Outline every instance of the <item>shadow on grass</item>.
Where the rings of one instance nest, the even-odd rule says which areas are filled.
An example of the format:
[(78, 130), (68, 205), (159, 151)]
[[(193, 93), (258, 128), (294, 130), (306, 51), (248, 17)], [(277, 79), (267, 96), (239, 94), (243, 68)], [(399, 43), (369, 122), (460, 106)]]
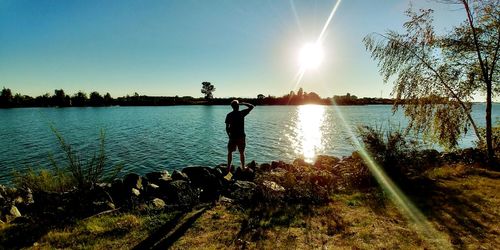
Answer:
[[(483, 221), (492, 219), (490, 214), (485, 210), (488, 203), (482, 196), (473, 190), (468, 190), (462, 187), (456, 187), (447, 183), (426, 179), (422, 179), (412, 183), (410, 188), (406, 188), (406, 192), (410, 195), (420, 209), (429, 220), (433, 221), (438, 225), (438, 229), (447, 233), (451, 239), (451, 243), (457, 247), (464, 247), (465, 244), (461, 238), (465, 236), (471, 236), (480, 241), (486, 238), (486, 233), (491, 230)], [(463, 185), (464, 179), (451, 180)]]
[(59, 228), (63, 228), (75, 224), (77, 220), (73, 219), (60, 220), (63, 218), (49, 217), (44, 217), (38, 216), (29, 219), (25, 218), (15, 221), (9, 226), (1, 231), (0, 238), (0, 249), (15, 249), (33, 246), (34, 243), (38, 241), (51, 230)]
[(167, 249), (173, 245), (178, 239), (182, 237), (191, 226), (195, 223), (198, 218), (202, 216), (205, 211), (211, 207), (208, 204), (192, 211), (187, 211), (180, 213), (157, 230), (148, 237), (133, 248), (138, 250), (141, 249)]

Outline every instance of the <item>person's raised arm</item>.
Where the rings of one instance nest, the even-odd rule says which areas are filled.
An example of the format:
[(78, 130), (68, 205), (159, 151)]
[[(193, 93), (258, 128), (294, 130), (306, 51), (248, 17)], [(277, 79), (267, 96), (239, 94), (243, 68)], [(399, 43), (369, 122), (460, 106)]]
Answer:
[(249, 103), (243, 102), (241, 102), (240, 105), (243, 105), (247, 107), (249, 112), (250, 111), (255, 107), (255, 106)]

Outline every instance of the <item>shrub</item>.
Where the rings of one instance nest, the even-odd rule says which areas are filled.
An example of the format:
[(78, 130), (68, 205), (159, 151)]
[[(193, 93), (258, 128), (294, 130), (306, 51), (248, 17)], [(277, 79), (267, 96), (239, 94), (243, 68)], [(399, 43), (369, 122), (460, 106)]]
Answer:
[[(492, 135), (493, 147), (496, 158), (500, 158), (500, 119), (496, 119), (496, 123), (492, 128)], [(478, 141), (477, 140), (476, 145), (480, 150), (485, 151), (486, 151), (486, 140), (485, 142), (486, 134), (486, 129), (484, 128), (480, 128), (479, 131), (480, 134), (483, 139), (482, 141)]]
[(407, 179), (410, 175), (417, 174), (422, 171), (422, 163), (416, 159), (421, 158), (418, 148), (418, 144), (416, 141), (408, 139), (405, 133), (400, 130), (394, 130), (392, 127), (385, 131), (380, 127), (360, 126), (362, 127), (358, 127), (358, 134), (364, 144), (364, 148), (367, 152), (385, 171), (390, 177), (396, 180)]

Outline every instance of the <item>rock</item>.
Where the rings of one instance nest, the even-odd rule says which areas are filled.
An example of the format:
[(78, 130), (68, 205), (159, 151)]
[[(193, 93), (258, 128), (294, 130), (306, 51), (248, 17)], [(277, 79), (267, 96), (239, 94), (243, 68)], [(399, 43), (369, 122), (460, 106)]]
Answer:
[(219, 198), (219, 202), (223, 203), (227, 203), (230, 204), (234, 202), (233, 199), (227, 198), (229, 197), (222, 196)]
[(136, 197), (139, 197), (140, 195), (140, 191), (138, 189), (134, 188), (131, 189), (131, 194)]
[(180, 170), (174, 170), (171, 176), (172, 180), (180, 180), (189, 181), (189, 180), (188, 176), (184, 173), (179, 171)]
[(7, 222), (9, 222), (13, 220), (18, 217), (21, 217), (21, 214), (16, 206), (12, 205), (7, 207), (6, 207), (3, 212), (3, 219)]
[(262, 163), (264, 164), (261, 164), (259, 169), (263, 171), (270, 171), (272, 168), (271, 164), (267, 163)]
[(243, 202), (248, 202), (252, 200), (253, 199), (256, 192), (256, 188), (257, 186), (254, 182), (237, 180), (231, 187), (232, 192), (230, 194), (231, 198), (238, 201)]
[(182, 172), (186, 174), (194, 187), (201, 189), (200, 199), (203, 201), (217, 200), (219, 196), (222, 188), (222, 175), (216, 170), (209, 167), (197, 166), (191, 166), (183, 169)]
[(166, 204), (163, 200), (158, 198), (155, 198), (150, 202), (153, 207), (157, 209), (161, 209), (165, 207), (166, 205)]
[(265, 200), (272, 201), (282, 201), (285, 195), (285, 193), (286, 189), (282, 186), (273, 181), (265, 180), (259, 186), (259, 191), (262, 196)]
[(278, 178), (284, 178), (284, 177), (288, 172), (288, 171), (282, 168), (276, 168), (272, 170), (271, 170), (269, 174), (271, 176)]
[(259, 167), (259, 165), (254, 161), (256, 160), (252, 160), (251, 162), (247, 164), (247, 167), (253, 170), (254, 171), (258, 169)]
[(7, 204), (7, 200), (1, 193), (0, 196), (0, 207), (2, 207), (6, 205)]
[(330, 169), (341, 161), (339, 158), (333, 156), (319, 155), (318, 155), (314, 164), (315, 167), (318, 168)]
[(155, 198), (160, 197), (162, 196), (160, 190), (160, 186), (156, 184), (152, 183), (148, 183), (148, 184), (145, 189), (144, 193), (146, 197), (151, 198)]
[(248, 167), (246, 170), (241, 169), (243, 168), (238, 167), (235, 172), (234, 176), (232, 177), (236, 180), (249, 181), (253, 181), (255, 177), (255, 175), (254, 170)]
[(92, 209), (94, 210), (91, 212), (95, 214), (101, 212), (115, 209), (115, 204), (111, 202), (107, 201), (96, 201), (92, 202)]
[(124, 177), (123, 182), (124, 186), (128, 189), (133, 188), (140, 190), (143, 188), (143, 182), (142, 177), (137, 174), (133, 173), (129, 173), (131, 174), (128, 174)]
[(125, 190), (125, 187), (122, 180), (120, 179), (116, 179), (111, 183), (110, 194), (115, 204), (123, 204), (127, 199), (127, 190)]
[(165, 170), (162, 171), (152, 172), (146, 174), (146, 178), (147, 178), (149, 182), (156, 183), (161, 179), (164, 180), (171, 180), (170, 174)]
[(160, 191), (167, 202), (174, 204), (185, 206), (186, 205), (193, 205), (199, 203), (199, 191), (191, 186), (187, 181), (183, 180), (175, 180), (160, 186)]

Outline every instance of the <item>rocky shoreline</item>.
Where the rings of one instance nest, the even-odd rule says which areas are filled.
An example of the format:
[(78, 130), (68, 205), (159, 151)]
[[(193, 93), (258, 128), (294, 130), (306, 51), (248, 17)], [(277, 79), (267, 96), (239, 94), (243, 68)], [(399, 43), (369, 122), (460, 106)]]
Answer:
[[(318, 156), (315, 163), (311, 164), (298, 159), (291, 163), (276, 161), (260, 164), (252, 161), (244, 172), (240, 167), (235, 170), (233, 178), (229, 181), (223, 178), (226, 169), (223, 164), (215, 167), (199, 166), (189, 166), (180, 170), (151, 172), (141, 176), (135, 173), (130, 173), (109, 183), (97, 183), (87, 190), (74, 190), (66, 192), (33, 191), (29, 189), (0, 186), (0, 223), (33, 222), (34, 218), (50, 220), (65, 220), (71, 218), (83, 218), (107, 211), (147, 208), (154, 209), (182, 209), (192, 207), (200, 203), (216, 202), (221, 198), (243, 204), (254, 202), (284, 202), (319, 203), (329, 198), (331, 194), (349, 189), (361, 189), (375, 186), (376, 183), (358, 153), (354, 152), (351, 156), (340, 158), (329, 156)], [(454, 153), (440, 153), (434, 150), (425, 151), (415, 161), (440, 163), (467, 160), (471, 161), (480, 160), (481, 155), (472, 149)]]

